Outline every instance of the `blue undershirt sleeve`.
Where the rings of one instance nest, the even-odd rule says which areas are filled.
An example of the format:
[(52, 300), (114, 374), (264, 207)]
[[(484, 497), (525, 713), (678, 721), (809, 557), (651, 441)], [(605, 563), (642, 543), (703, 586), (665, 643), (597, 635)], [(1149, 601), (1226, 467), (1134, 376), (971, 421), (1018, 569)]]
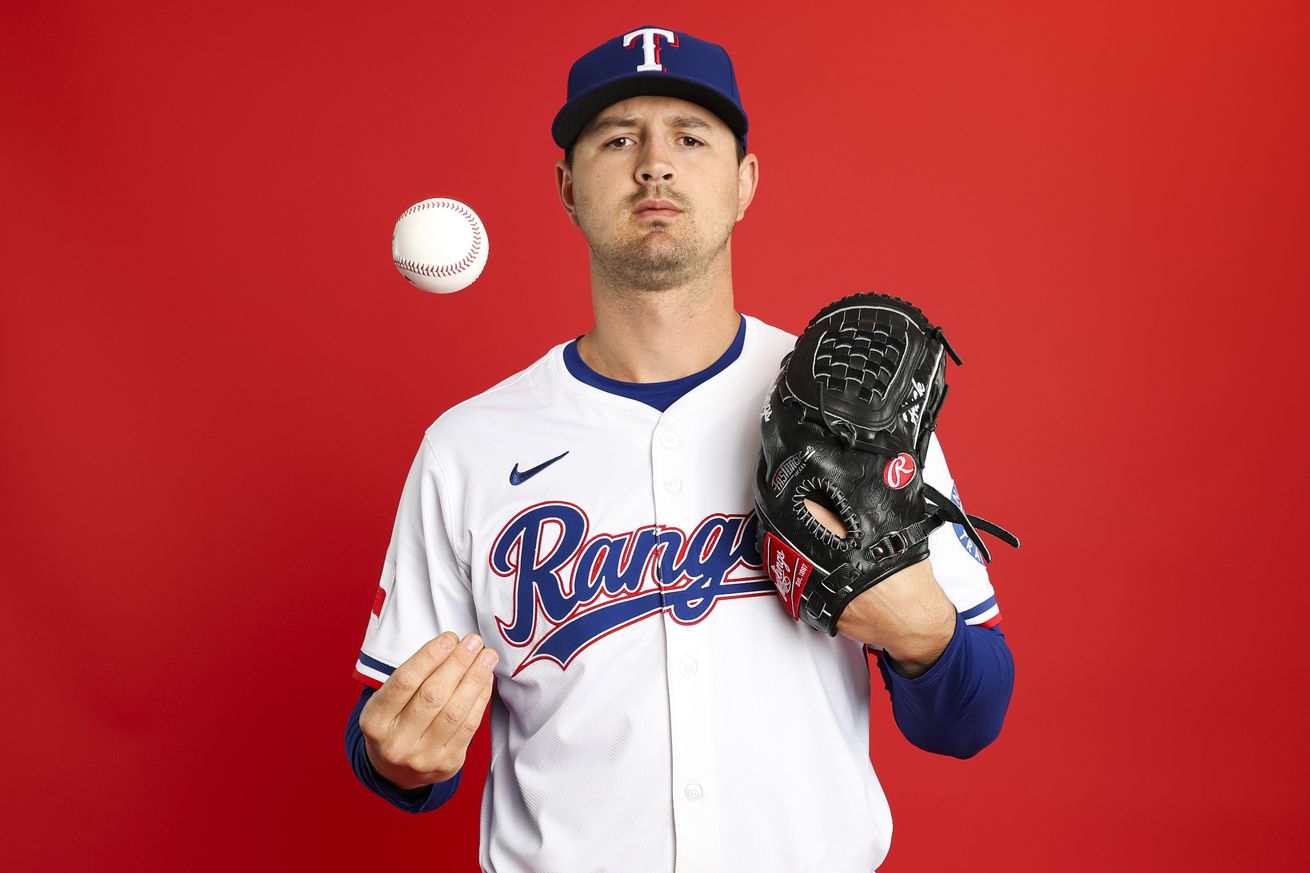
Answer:
[(890, 668), (885, 655), (878, 657), (878, 665), (892, 702), (894, 718), (903, 735), (914, 745), (929, 752), (963, 758), (975, 756), (999, 735), (1012, 693), (1014, 681), (1014, 661), (1000, 627), (987, 628), (967, 625), (957, 612), (955, 634), (940, 658), (928, 671), (913, 679), (903, 677)]
[(367, 756), (364, 740), (359, 724), (360, 713), (375, 689), (366, 687), (351, 713), (345, 730), (345, 749), (352, 768), (359, 781), (369, 790), (405, 812), (417, 814), (434, 810), (448, 801), (454, 794), (461, 780), (462, 769), (447, 781), (411, 790), (401, 789), (376, 772)]

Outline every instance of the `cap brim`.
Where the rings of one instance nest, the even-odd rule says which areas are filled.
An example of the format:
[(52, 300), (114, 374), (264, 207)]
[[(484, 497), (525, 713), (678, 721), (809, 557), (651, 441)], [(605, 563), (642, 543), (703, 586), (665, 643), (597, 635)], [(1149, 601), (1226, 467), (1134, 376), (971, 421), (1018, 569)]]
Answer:
[(638, 96), (666, 96), (684, 99), (702, 106), (715, 114), (741, 139), (747, 134), (747, 118), (729, 98), (695, 80), (684, 79), (664, 73), (650, 73), (629, 75), (597, 85), (579, 95), (559, 111), (552, 125), (552, 137), (559, 147), (567, 150), (593, 117), (608, 106), (627, 98)]

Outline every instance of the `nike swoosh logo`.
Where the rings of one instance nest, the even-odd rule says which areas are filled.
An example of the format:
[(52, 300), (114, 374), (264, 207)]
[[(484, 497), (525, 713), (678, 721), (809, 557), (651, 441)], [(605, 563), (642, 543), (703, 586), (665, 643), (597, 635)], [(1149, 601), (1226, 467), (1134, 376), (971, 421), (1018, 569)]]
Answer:
[(530, 469), (520, 472), (516, 463), (510, 474), (509, 478), (510, 484), (516, 486), (521, 484), (551, 465), (566, 456), (569, 452), (567, 451)]

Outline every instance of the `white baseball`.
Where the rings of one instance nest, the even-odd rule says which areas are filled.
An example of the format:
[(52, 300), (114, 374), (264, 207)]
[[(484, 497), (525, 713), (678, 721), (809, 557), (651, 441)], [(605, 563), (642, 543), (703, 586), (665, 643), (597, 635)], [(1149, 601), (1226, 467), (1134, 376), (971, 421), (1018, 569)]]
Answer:
[(488, 254), (488, 241), (485, 229), (478, 215), (466, 205), (453, 199), (431, 198), (415, 204), (401, 214), (395, 226), (392, 243), (394, 264), (403, 276), (414, 285), (424, 291), (443, 294), (459, 291), (474, 282), (484, 269)]

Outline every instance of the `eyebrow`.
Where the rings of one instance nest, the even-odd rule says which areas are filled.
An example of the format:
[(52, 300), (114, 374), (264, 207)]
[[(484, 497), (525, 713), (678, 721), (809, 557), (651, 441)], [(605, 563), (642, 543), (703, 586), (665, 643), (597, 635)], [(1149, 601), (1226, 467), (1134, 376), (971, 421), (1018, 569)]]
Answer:
[[(627, 117), (612, 117), (598, 120), (594, 124), (592, 132), (601, 132), (613, 129), (626, 129), (640, 126), (641, 118), (637, 116), (629, 116)], [(696, 116), (690, 115), (676, 115), (667, 117), (665, 121), (671, 127), (700, 130), (712, 130), (712, 126), (704, 120)]]

